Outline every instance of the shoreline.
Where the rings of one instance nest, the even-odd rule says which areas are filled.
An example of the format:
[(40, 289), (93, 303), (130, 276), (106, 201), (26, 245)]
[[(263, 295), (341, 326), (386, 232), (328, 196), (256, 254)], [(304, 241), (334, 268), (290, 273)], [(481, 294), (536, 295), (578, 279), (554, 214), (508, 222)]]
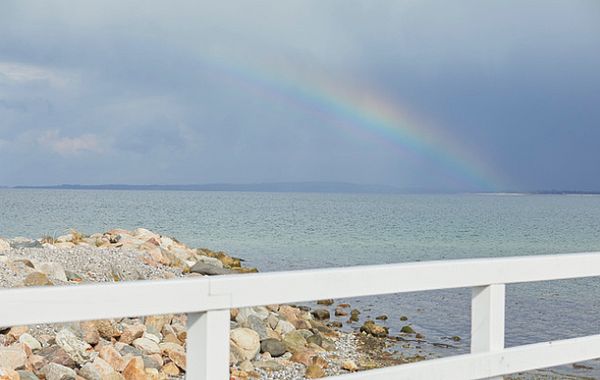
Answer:
[[(181, 379), (185, 373), (185, 315), (174, 315), (166, 317), (126, 318), (118, 320), (97, 321), (24, 327), (18, 326), (0, 328), (0, 375), (13, 379), (35, 379), (44, 376), (49, 380), (60, 379), (55, 373), (87, 379), (136, 379), (136, 373), (146, 379)], [(73, 230), (67, 235), (56, 237), (0, 239), (0, 287), (72, 285), (88, 282), (111, 282), (179, 278), (193, 276), (253, 273), (258, 269), (244, 266), (242, 259), (204, 248), (190, 248), (175, 239), (143, 229), (131, 231), (116, 229), (100, 234), (85, 235)], [(340, 325), (331, 321), (326, 307), (333, 306), (333, 300), (318, 301), (317, 307), (278, 305), (231, 310), (230, 367), (232, 379), (293, 379), (316, 378), (406, 362), (405, 358), (388, 356), (385, 360), (377, 361), (372, 352), (382, 353), (393, 342), (387, 340), (387, 329), (372, 321), (362, 328), (363, 333), (343, 332)], [(338, 305), (335, 311), (349, 315), (349, 322), (359, 327), (358, 319), (350, 309), (350, 305)], [(15, 355), (18, 360), (6, 360), (7, 353)], [(369, 332), (377, 336), (370, 339)]]

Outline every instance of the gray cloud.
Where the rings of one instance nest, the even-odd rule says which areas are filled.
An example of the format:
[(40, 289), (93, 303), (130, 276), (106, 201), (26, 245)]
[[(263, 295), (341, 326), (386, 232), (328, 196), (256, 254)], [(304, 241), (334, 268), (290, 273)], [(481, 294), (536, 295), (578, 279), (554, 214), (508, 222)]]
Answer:
[[(600, 177), (593, 174), (600, 162), (595, 144), (600, 137), (600, 72), (600, 7), (596, 1), (460, 1), (451, 3), (436, 1), (239, 1), (226, 3), (114, 1), (56, 1), (42, 2), (3, 1), (0, 10), (0, 185), (75, 182), (179, 183), (332, 180), (391, 184), (408, 187), (473, 190), (479, 187), (428, 156), (405, 152), (403, 148), (385, 149), (373, 139), (353, 137), (334, 125), (340, 122), (335, 113), (316, 112), (302, 99), (285, 99), (277, 85), (284, 78), (322, 77), (338, 85), (366, 86), (401, 107), (423, 116), (443, 134), (450, 135), (507, 178), (502, 187), (519, 190), (550, 188), (600, 189)], [(264, 84), (262, 76), (269, 77), (275, 85)]]

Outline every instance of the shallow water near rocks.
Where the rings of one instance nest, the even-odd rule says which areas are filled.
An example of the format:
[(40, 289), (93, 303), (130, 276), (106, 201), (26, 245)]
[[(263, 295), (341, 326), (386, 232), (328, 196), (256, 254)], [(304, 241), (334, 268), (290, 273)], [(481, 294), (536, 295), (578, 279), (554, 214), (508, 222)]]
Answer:
[[(0, 237), (59, 235), (74, 227), (86, 233), (105, 231), (117, 227), (132, 229), (140, 226), (175, 237), (189, 245), (223, 250), (247, 260), (248, 264), (266, 271), (447, 259), (600, 251), (600, 196), (548, 196), (537, 195), (511, 196), (489, 195), (398, 195), (208, 192), (29, 190), (0, 190)], [(506, 338), (507, 346), (594, 334), (600, 330), (600, 278), (512, 285), (507, 287)], [(461, 289), (342, 300), (360, 309), (364, 318), (386, 314), (390, 318), (385, 322), (395, 336), (406, 323), (426, 337), (421, 349), (441, 355), (452, 355), (469, 351), (470, 289)], [(591, 369), (560, 368), (562, 372), (600, 378), (600, 361), (586, 363)], [(460, 335), (461, 340), (457, 342), (447, 338)], [(400, 321), (400, 316), (406, 316), (408, 321)]]

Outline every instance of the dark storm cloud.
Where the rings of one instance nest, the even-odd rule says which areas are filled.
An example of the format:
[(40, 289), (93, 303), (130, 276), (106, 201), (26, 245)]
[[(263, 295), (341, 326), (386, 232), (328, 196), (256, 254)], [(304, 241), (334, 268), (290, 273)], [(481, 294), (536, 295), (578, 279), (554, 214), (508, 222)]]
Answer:
[(224, 73), (222, 63), (235, 67), (261, 67), (264, 72), (283, 67), (290, 73), (316, 72), (341, 82), (366, 83), (399, 104), (427, 117), (440, 129), (470, 147), (508, 179), (501, 190), (569, 189), (600, 190), (598, 141), (600, 136), (600, 7), (596, 1), (454, 1), (329, 1), (253, 1), (217, 3), (178, 2), (4, 1), (0, 9), (0, 185), (68, 183), (176, 183), (328, 180), (379, 183), (414, 188), (478, 190), (469, 182), (448, 182), (447, 169), (426, 157), (411, 157), (352, 137), (329, 125), (334, 122), (247, 86)]

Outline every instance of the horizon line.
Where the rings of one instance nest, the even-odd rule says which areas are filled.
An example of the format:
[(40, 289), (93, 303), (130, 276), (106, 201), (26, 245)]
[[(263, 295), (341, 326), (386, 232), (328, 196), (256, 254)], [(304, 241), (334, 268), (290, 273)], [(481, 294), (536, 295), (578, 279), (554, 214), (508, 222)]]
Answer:
[(96, 184), (65, 184), (43, 185), (24, 185), (0, 186), (3, 189), (17, 189), (96, 190), (160, 191), (190, 191), (265, 192), (296, 192), (349, 193), (376, 193), (399, 194), (444, 194), (519, 195), (531, 195), (535, 194), (542, 195), (600, 195), (600, 190), (560, 190), (556, 189), (546, 190), (515, 190), (493, 191), (471, 190), (448, 190), (425, 188), (402, 188), (394, 185), (372, 184), (364, 184), (349, 182), (323, 181), (292, 181), (290, 182), (258, 182), (244, 183), (222, 182), (199, 184), (132, 184), (118, 183)]

